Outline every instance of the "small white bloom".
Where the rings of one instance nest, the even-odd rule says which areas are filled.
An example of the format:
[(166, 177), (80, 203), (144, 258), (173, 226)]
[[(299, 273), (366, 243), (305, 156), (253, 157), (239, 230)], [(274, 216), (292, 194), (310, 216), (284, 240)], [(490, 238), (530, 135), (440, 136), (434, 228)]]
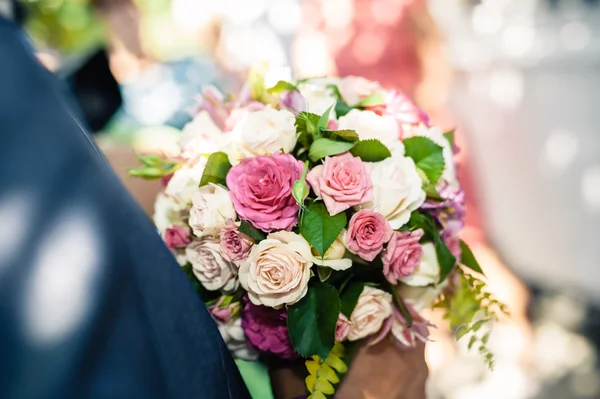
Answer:
[(181, 213), (181, 205), (172, 197), (168, 196), (161, 192), (157, 197), (154, 206), (153, 222), (162, 236), (166, 229), (171, 227), (174, 225), (181, 226), (185, 226)]
[(192, 198), (192, 207), (190, 211), (190, 215), (189, 224), (193, 232), (197, 237), (210, 236), (218, 236), (222, 228), (225, 227), (227, 219), (235, 220), (237, 216), (232, 202), (230, 198), (228, 190), (218, 185), (211, 183), (197, 189)]
[(205, 162), (199, 162), (192, 166), (184, 166), (176, 171), (165, 188), (165, 194), (175, 199), (180, 205), (181, 209), (187, 208), (191, 203), (192, 197), (199, 185), (205, 166)]
[(333, 106), (328, 117), (331, 119), (336, 119), (335, 106), (337, 99), (332, 89), (326, 86), (329, 84), (336, 84), (337, 82), (333, 80), (317, 79), (312, 79), (307, 82), (299, 84), (298, 88), (301, 94), (304, 98), (307, 104), (307, 111), (321, 116), (329, 107)]
[(394, 230), (398, 229), (408, 222), (411, 212), (419, 208), (424, 202), (426, 198), (426, 194), (422, 189), (422, 181), (417, 171), (414, 161), (410, 158), (402, 156), (393, 156), (380, 162), (373, 163), (370, 176), (373, 184), (373, 201), (361, 207), (372, 209), (384, 215)]
[(179, 141), (179, 145), (182, 150), (182, 156), (187, 159), (193, 159), (200, 155), (208, 155), (220, 150), (219, 145), (221, 139), (222, 131), (217, 127), (207, 111), (201, 111), (192, 121), (185, 125), (182, 131), (182, 135)]
[(419, 265), (411, 275), (399, 278), (400, 281), (407, 285), (414, 286), (418, 286), (422, 287), (431, 284), (436, 284), (440, 277), (440, 268), (436, 253), (435, 247), (433, 243), (426, 243), (422, 245), (423, 254)]
[(295, 118), (294, 114), (287, 110), (277, 110), (270, 108), (248, 113), (234, 127), (229, 138), (230, 140), (226, 151), (231, 165), (237, 165), (243, 158), (264, 155), (270, 155), (279, 151), (286, 153), (290, 153), (293, 149), (296, 143), (296, 139)]
[(217, 325), (222, 337), (233, 357), (245, 360), (256, 360), (258, 357), (258, 353), (250, 348), (248, 346), (241, 324), (241, 318), (239, 317), (227, 323), (221, 323), (217, 322)]
[(384, 90), (378, 82), (368, 80), (362, 77), (354, 76), (348, 76), (341, 79), (338, 84), (338, 88), (341, 94), (343, 100), (351, 106), (356, 106), (362, 101), (374, 94), (379, 93), (384, 94)]
[(266, 89), (269, 89), (273, 87), (280, 81), (291, 82), (292, 80), (292, 75), (291, 66), (281, 65), (268, 64), (266, 69), (263, 74)]
[(342, 130), (347, 129), (355, 130), (361, 139), (377, 139), (382, 143), (391, 151), (394, 156), (404, 155), (404, 147), (400, 139), (398, 122), (391, 115), (381, 116), (371, 111), (364, 111), (353, 109), (347, 114), (339, 118), (338, 129)]

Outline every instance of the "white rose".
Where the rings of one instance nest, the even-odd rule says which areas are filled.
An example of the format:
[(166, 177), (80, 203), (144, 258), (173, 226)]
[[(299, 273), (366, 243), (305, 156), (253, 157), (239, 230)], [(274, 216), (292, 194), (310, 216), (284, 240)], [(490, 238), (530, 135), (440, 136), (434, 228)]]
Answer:
[(215, 291), (221, 289), (225, 292), (234, 292), (238, 287), (239, 283), (237, 277), (237, 267), (232, 263), (225, 260), (221, 254), (220, 240), (217, 238), (210, 238), (208, 237), (198, 241), (194, 241), (187, 247), (185, 251), (188, 261), (191, 263), (194, 275), (207, 290)]
[(217, 236), (226, 223), (227, 219), (235, 220), (237, 216), (232, 202), (230, 198), (228, 190), (218, 185), (211, 183), (197, 189), (192, 198), (192, 206), (190, 213), (189, 224), (193, 232), (197, 237), (212, 236)]
[(156, 227), (162, 236), (166, 229), (174, 225), (181, 226), (185, 226), (181, 213), (181, 207), (178, 201), (173, 198), (162, 193), (160, 193), (155, 200), (154, 208), (153, 221)]
[(217, 322), (217, 325), (222, 337), (233, 357), (245, 360), (255, 360), (259, 357), (257, 352), (248, 347), (245, 335), (244, 334), (241, 323), (241, 318), (239, 317), (227, 323), (221, 323)]
[(367, 208), (372, 209), (384, 215), (394, 230), (398, 229), (408, 222), (411, 212), (419, 208), (424, 202), (426, 198), (426, 194), (422, 189), (422, 181), (417, 171), (414, 161), (410, 158), (402, 156), (393, 156), (380, 162), (374, 163), (370, 175), (373, 186), (373, 201), (363, 206)]
[(204, 170), (205, 162), (199, 162), (192, 166), (185, 166), (177, 170), (169, 181), (164, 193), (174, 198), (180, 205), (181, 209), (187, 208), (191, 203), (192, 197), (199, 185)]
[(362, 77), (354, 76), (349, 76), (342, 78), (338, 84), (338, 88), (344, 101), (351, 106), (355, 106), (370, 96), (378, 92), (383, 94), (383, 89), (379, 83), (374, 81), (371, 81)]
[(179, 141), (179, 145), (182, 150), (182, 156), (186, 159), (195, 159), (200, 156), (205, 155), (209, 155), (220, 150), (220, 143), (223, 132), (217, 127), (207, 111), (201, 111), (193, 120), (184, 126), (181, 137)]
[(338, 130), (343, 130), (348, 129), (355, 130), (361, 139), (376, 139), (383, 143), (392, 153), (395, 156), (404, 155), (404, 147), (399, 137), (399, 127), (397, 122), (394, 117), (388, 115), (381, 116), (371, 111), (364, 111), (353, 109), (347, 114), (339, 118), (338, 125)]
[(399, 280), (405, 284), (412, 286), (426, 286), (430, 284), (437, 284), (440, 277), (440, 268), (437, 257), (434, 244), (432, 243), (426, 243), (422, 245), (423, 254), (419, 265), (411, 275), (399, 278)]
[(422, 136), (430, 139), (443, 148), (443, 154), (445, 166), (441, 179), (447, 182), (452, 186), (457, 188), (459, 183), (456, 176), (456, 172), (453, 157), (453, 149), (448, 140), (444, 136), (441, 128), (436, 126), (432, 127), (428, 127), (424, 125), (420, 125), (410, 131), (407, 136)]
[(330, 268), (334, 270), (346, 270), (352, 266), (352, 261), (344, 257), (346, 253), (346, 247), (343, 241), (345, 237), (345, 232), (342, 232), (338, 238), (334, 241), (332, 245), (326, 252), (322, 259), (319, 255), (315, 254), (313, 261), (317, 265)]
[(243, 158), (264, 155), (269, 155), (281, 151), (288, 153), (292, 151), (296, 143), (296, 139), (295, 118), (294, 114), (287, 110), (277, 110), (270, 108), (248, 113), (234, 127), (229, 138), (229, 142), (226, 150), (229, 160), (232, 165), (237, 165)]
[(319, 79), (314, 79), (307, 82), (299, 84), (298, 87), (300, 93), (306, 101), (307, 105), (307, 111), (321, 116), (327, 109), (333, 105), (329, 115), (330, 119), (336, 119), (335, 106), (337, 99), (332, 89), (326, 86), (329, 84), (335, 84), (338, 82)]
[(240, 270), (240, 281), (243, 287), (248, 291), (249, 298), (255, 305), (263, 305), (278, 308), (286, 304), (292, 304), (297, 302), (306, 295), (308, 288), (308, 283), (311, 274), (310, 270), (313, 258), (309, 244), (303, 237), (292, 232), (280, 231), (268, 235), (265, 239), (253, 247), (246, 262), (242, 263)]
[(435, 301), (440, 295), (448, 280), (446, 280), (446, 283), (438, 285), (421, 287), (413, 286), (402, 284), (399, 289), (399, 294), (405, 302), (411, 305), (417, 313), (425, 309), (430, 309), (433, 305)]
[(347, 337), (348, 340), (355, 341), (376, 333), (381, 329), (383, 323), (392, 313), (392, 295), (386, 292), (369, 286), (365, 286), (359, 298), (356, 306), (350, 318), (351, 324)]

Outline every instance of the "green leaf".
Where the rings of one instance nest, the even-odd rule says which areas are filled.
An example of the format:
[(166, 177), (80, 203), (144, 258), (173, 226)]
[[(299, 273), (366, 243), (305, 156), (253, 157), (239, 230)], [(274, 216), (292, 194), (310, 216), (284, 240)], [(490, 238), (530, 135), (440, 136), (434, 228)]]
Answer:
[(294, 85), (288, 82), (284, 81), (278, 81), (276, 85), (268, 89), (267, 92), (271, 93), (272, 94), (278, 94), (287, 91), (298, 91), (298, 88)]
[(483, 319), (476, 322), (475, 322), (471, 328), (472, 331), (477, 332), (482, 326), (488, 322), (488, 320), (484, 319)]
[(331, 268), (318, 266), (317, 269), (317, 274), (321, 282), (325, 282), (326, 281), (331, 277), (332, 273), (333, 272)]
[(222, 152), (215, 152), (210, 155), (202, 175), (199, 186), (201, 187), (211, 183), (226, 186), (226, 178), (227, 174), (231, 168), (231, 165), (226, 154)]
[(325, 138), (321, 138), (314, 141), (310, 147), (309, 154), (309, 159), (314, 162), (326, 157), (335, 155), (346, 152), (351, 149), (352, 149), (355, 144), (350, 142), (341, 141), (337, 141)]
[(144, 155), (146, 156), (141, 156), (138, 158), (140, 162), (147, 166), (160, 166), (165, 165), (166, 162), (161, 158), (155, 155)]
[(345, 130), (322, 130), (322, 134), (324, 138), (341, 141), (351, 142), (355, 142), (359, 141), (359, 137), (356, 131), (347, 129)]
[(339, 90), (338, 86), (334, 84), (328, 84), (326, 87), (331, 90), (332, 94), (336, 97), (337, 100), (342, 100), (341, 92)]
[(341, 100), (338, 100), (335, 105), (335, 109), (336, 115), (339, 118), (349, 113), (353, 108), (351, 107), (345, 102)]
[(338, 214), (334, 216), (330, 216), (325, 206), (322, 202), (313, 202), (308, 206), (300, 223), (299, 229), (300, 233), (322, 257), (339, 235), (346, 225), (347, 217), (344, 212)]
[(392, 156), (390, 150), (383, 144), (379, 140), (373, 139), (368, 139), (357, 142), (350, 152), (355, 156), (359, 157), (365, 162), (378, 162)]
[(434, 243), (438, 262), (440, 266), (440, 278), (439, 283), (443, 282), (450, 273), (454, 267), (456, 263), (456, 258), (452, 254), (437, 231), (434, 234)]
[(467, 327), (463, 325), (464, 326), (459, 327), (457, 331), (456, 332), (456, 338), (455, 338), (457, 341), (470, 332), (470, 331)]
[(340, 296), (341, 302), (341, 312), (349, 319), (351, 316), (358, 301), (359, 297), (363, 291), (365, 284), (361, 282), (356, 282), (347, 286), (342, 292)]
[(348, 370), (347, 366), (341, 358), (333, 353), (331, 353), (327, 358), (325, 362), (327, 364), (337, 371), (339, 373), (344, 373)]
[(460, 240), (461, 258), (461, 263), (472, 270), (480, 274), (484, 274), (478, 262), (472, 252), (469, 246), (462, 240)]
[(442, 174), (445, 166), (442, 147), (426, 137), (417, 136), (404, 139), (405, 155), (413, 159), (417, 167), (423, 171), (427, 177), (430, 183), (434, 184), (438, 181)]
[(455, 130), (453, 130), (443, 133), (443, 135), (449, 143), (452, 148), (454, 145), (454, 136)]
[(287, 322), (290, 337), (295, 350), (304, 357), (316, 355), (323, 359), (327, 359), (334, 345), (334, 337), (336, 325), (340, 309), (340, 300), (336, 289), (332, 286), (322, 282), (316, 281), (309, 286), (307, 294), (297, 303), (288, 307)]
[(382, 93), (374, 93), (360, 102), (357, 106), (358, 107), (366, 107), (380, 105), (384, 103), (385, 103), (385, 99)]
[(242, 219), (240, 226), (237, 230), (239, 232), (244, 234), (251, 238), (257, 243), (265, 239), (266, 238), (265, 234), (261, 231), (257, 229), (248, 222), (243, 220)]
[(471, 350), (474, 345), (477, 341), (478, 340), (476, 335), (472, 335), (468, 343), (468, 349)]
[(433, 184), (428, 183), (423, 185), (423, 190), (425, 191), (427, 198), (432, 199), (436, 201), (443, 201), (443, 199)]
[(320, 129), (327, 129), (328, 127), (329, 117), (331, 110), (333, 107), (333, 105), (331, 105), (321, 116), (319, 120), (318, 125)]
[(163, 177), (163, 176), (167, 175), (172, 172), (161, 167), (153, 166), (143, 166), (145, 167), (130, 169), (128, 172), (131, 176), (138, 177), (149, 180), (155, 180)]

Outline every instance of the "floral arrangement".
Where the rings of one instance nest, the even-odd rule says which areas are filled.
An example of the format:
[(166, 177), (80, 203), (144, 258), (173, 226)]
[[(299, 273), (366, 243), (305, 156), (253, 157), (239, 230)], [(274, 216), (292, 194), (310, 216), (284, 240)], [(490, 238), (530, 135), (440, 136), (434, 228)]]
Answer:
[(203, 93), (194, 119), (183, 129), (179, 154), (168, 160), (149, 155), (140, 158), (144, 166), (130, 171), (135, 176), (164, 180), (165, 188), (157, 199), (153, 221), (207, 305), (234, 357), (248, 359), (271, 357), (288, 360), (306, 359), (308, 393), (314, 399), (333, 395), (341, 376), (347, 371), (352, 344), (365, 341), (372, 345), (390, 336), (399, 347), (408, 348), (429, 340), (429, 331), (433, 326), (421, 313), (435, 306), (443, 309), (458, 337), (469, 336), (469, 347), (477, 347), (491, 367), (493, 359), (486, 345), (488, 334), (481, 326), (507, 310), (486, 291), (483, 273), (467, 245), (459, 237), (464, 211), (464, 196), (457, 178), (453, 156), (457, 151), (452, 132), (444, 133), (402, 93), (384, 90), (379, 84), (359, 77), (305, 79), (294, 82), (288, 77), (278, 77), (277, 70), (255, 69), (239, 98), (226, 97), (210, 86)]

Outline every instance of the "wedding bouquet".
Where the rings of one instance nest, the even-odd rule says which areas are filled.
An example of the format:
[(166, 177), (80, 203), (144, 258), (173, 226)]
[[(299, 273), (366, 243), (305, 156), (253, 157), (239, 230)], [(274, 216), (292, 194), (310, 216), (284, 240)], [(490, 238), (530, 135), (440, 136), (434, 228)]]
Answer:
[(466, 244), (458, 238), (464, 214), (464, 196), (456, 176), (454, 133), (444, 133), (402, 93), (384, 90), (379, 84), (359, 77), (305, 79), (294, 82), (289, 78), (277, 78), (275, 71), (255, 69), (239, 98), (225, 97), (214, 88), (204, 90), (195, 118), (184, 128), (178, 153), (167, 159), (150, 156), (140, 157), (145, 166), (130, 172), (137, 176), (163, 179), (165, 188), (156, 201), (154, 220), (160, 232), (207, 305), (234, 357), (248, 359), (275, 357), (287, 361), (306, 358), (306, 385), (311, 399), (332, 395), (351, 358), (349, 349), (356, 342), (375, 343), (391, 335), (399, 347), (409, 348), (427, 340), (432, 325), (421, 312), (436, 306), (443, 309), (458, 337), (469, 335), (469, 347), (475, 345), (491, 366), (492, 356), (486, 346), (488, 333), (480, 327), (505, 309), (484, 288), (481, 269)]

